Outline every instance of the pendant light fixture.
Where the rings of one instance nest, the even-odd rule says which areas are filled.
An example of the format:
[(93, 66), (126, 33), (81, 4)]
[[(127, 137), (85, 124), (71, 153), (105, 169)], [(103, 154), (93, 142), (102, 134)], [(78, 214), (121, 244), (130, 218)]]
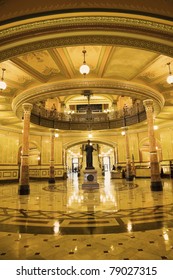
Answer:
[(171, 62), (167, 63), (169, 71), (169, 76), (167, 78), (167, 83), (169, 84), (173, 84), (173, 74), (172, 76), (170, 65), (172, 63), (169, 63)]
[(89, 67), (86, 63), (85, 58), (87, 50), (86, 52), (85, 48), (82, 52), (84, 57), (84, 60), (82, 65), (81, 65), (79, 70), (82, 75), (84, 75), (84, 77), (90, 72), (90, 68)]
[(6, 89), (7, 86), (5, 82), (4, 81), (4, 73), (6, 69), (4, 68), (2, 68), (2, 76), (0, 82), (0, 89), (1, 91)]

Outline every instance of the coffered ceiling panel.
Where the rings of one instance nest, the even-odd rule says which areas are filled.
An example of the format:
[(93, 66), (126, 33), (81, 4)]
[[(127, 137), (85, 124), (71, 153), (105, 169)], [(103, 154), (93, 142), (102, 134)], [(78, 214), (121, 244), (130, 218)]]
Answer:
[(60, 71), (56, 63), (52, 57), (50, 55), (48, 51), (41, 51), (37, 52), (34, 52), (22, 55), (17, 58), (22, 62), (23, 62), (23, 69), (26, 65), (28, 67), (28, 71), (31, 71), (31, 73), (33, 68), (35, 72), (36, 71), (45, 76), (48, 77), (52, 75), (60, 72)]
[(104, 77), (113, 77), (121, 79), (130, 80), (128, 81), (135, 79), (143, 70), (144, 69), (158, 57), (158, 54), (142, 50), (130, 48), (123, 48), (117, 47), (112, 54), (111, 58), (107, 64), (107, 70), (104, 75)]
[(84, 60), (83, 51), (85, 48), (86, 52), (85, 59), (87, 64), (90, 66), (91, 71), (94, 71), (97, 67), (100, 56), (102, 50), (102, 46), (89, 46), (85, 47), (82, 46), (78, 47), (68, 47), (67, 50), (68, 54), (71, 59), (71, 61), (73, 64), (73, 65), (77, 72), (79, 72), (79, 69), (81, 65), (82, 65)]

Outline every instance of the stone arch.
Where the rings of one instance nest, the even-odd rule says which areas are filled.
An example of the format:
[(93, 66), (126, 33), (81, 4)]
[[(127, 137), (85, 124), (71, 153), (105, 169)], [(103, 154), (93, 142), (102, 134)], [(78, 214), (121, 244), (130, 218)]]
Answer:
[[(51, 19), (40, 19), (39, 17), (35, 17), (35, 24), (31, 21), (12, 23), (13, 28), (4, 27), (2, 34), (2, 42), (1, 61), (3, 61), (22, 54), (47, 48), (67, 46), (98, 44), (134, 47), (165, 54), (169, 56), (173, 56), (173, 51), (171, 43), (172, 39), (173, 29), (171, 25), (171, 20), (165, 24), (165, 21), (160, 19), (160, 21), (154, 18), (145, 17), (141, 19), (137, 14), (135, 18), (127, 14), (121, 15), (118, 13), (109, 11), (109, 16), (102, 12), (95, 16), (90, 12), (85, 15), (79, 12), (76, 14), (69, 17), (60, 18), (56, 15)], [(13, 43), (14, 37), (17, 43), (14, 47)], [(28, 40), (33, 35), (32, 42)], [(163, 38), (158, 43), (158, 39)]]
[[(110, 155), (110, 164), (111, 166), (115, 163), (115, 159), (118, 157), (115, 155), (117, 152), (117, 143), (112, 141), (110, 141), (106, 139), (105, 141), (98, 138), (93, 138), (95, 139), (90, 139), (93, 144), (101, 144), (110, 147), (111, 150), (112, 148), (112, 151)], [(76, 141), (71, 141), (69, 142), (64, 144), (63, 148), (65, 151), (65, 153), (71, 148), (78, 145), (84, 146), (87, 142), (88, 138), (84, 139), (86, 140)], [(99, 159), (99, 154), (96, 156), (98, 156), (97, 160), (98, 164), (98, 169), (101, 173), (102, 163), (101, 156)], [(80, 160), (80, 164), (84, 169), (85, 161), (84, 154), (81, 150), (83, 158), (84, 159)]]
[[(76, 142), (76, 140), (74, 141), (69, 142), (64, 144), (63, 147), (65, 150), (66, 150), (76, 145), (83, 144), (85, 144), (87, 141), (87, 136), (85, 140), (83, 140)], [(117, 145), (117, 143), (116, 142), (108, 141), (107, 142), (107, 138), (104, 142), (104, 140), (99, 140), (98, 138), (94, 138), (92, 141), (93, 143), (97, 143), (95, 142), (102, 144), (107, 145), (113, 148), (114, 146), (114, 149)]]
[[(41, 161), (41, 148), (36, 141), (29, 141), (29, 152), (30, 164), (33, 165), (40, 165)], [(18, 148), (18, 165), (22, 164), (21, 163), (21, 157), (22, 143), (21, 143)]]

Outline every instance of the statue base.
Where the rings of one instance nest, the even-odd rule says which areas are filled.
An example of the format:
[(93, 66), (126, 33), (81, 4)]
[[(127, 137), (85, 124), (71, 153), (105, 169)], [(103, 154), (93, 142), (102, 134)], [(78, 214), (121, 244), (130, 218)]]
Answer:
[(82, 185), (82, 189), (98, 189), (99, 187), (99, 183), (97, 183), (97, 171), (94, 169), (87, 169), (83, 172), (84, 174), (84, 181)]

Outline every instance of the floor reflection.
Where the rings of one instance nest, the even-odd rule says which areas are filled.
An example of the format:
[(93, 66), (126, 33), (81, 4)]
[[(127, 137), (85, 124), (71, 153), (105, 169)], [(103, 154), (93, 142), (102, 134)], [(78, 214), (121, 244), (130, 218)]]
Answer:
[[(128, 184), (125, 180), (117, 179), (111, 179), (109, 175), (104, 177), (98, 177), (99, 185), (99, 189), (82, 189), (82, 179), (74, 175), (69, 177), (67, 181), (57, 181), (54, 185), (49, 185), (46, 181), (42, 182), (30, 182), (31, 191), (29, 196), (18, 196), (18, 184), (1, 185), (0, 190), (1, 199), (0, 206), (0, 258), (16, 259), (22, 257), (22, 252), (15, 253), (15, 250), (21, 250), (25, 248), (24, 258), (67, 259), (73, 256), (77, 259), (88, 259), (92, 258), (97, 259), (102, 258), (125, 259), (173, 259), (173, 185), (171, 179), (164, 179), (163, 183), (164, 187), (163, 192), (150, 192), (150, 179), (137, 179), (133, 182)], [(49, 253), (44, 250), (45, 241), (49, 249)], [(20, 247), (16, 247), (16, 242), (20, 243)], [(55, 251), (49, 248), (55, 248), (60, 251)], [(8, 245), (9, 241), (11, 245), (10, 250)]]

